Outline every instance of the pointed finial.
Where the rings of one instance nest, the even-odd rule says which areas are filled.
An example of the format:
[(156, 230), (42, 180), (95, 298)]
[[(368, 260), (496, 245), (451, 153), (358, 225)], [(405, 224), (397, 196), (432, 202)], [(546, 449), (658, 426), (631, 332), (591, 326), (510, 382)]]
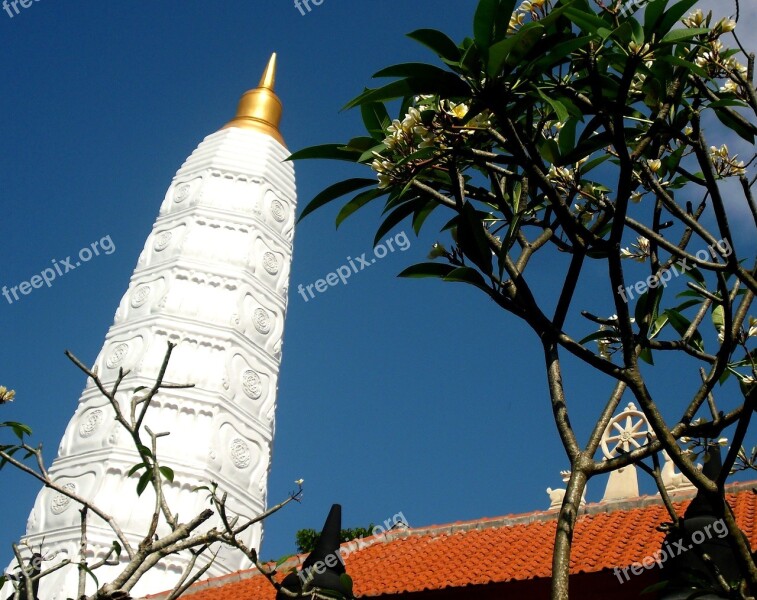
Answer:
[(271, 56), (264, 72), (260, 80), (258, 87), (268, 89), (272, 91), (274, 90), (276, 71), (276, 65), (277, 55), (274, 51)]
[(276, 70), (276, 53), (273, 53), (260, 80), (259, 86), (246, 92), (240, 100), (235, 118), (225, 125), (222, 129), (236, 127), (258, 131), (269, 135), (284, 145), (284, 141), (278, 128), (282, 113), (282, 103), (273, 90), (275, 82)]

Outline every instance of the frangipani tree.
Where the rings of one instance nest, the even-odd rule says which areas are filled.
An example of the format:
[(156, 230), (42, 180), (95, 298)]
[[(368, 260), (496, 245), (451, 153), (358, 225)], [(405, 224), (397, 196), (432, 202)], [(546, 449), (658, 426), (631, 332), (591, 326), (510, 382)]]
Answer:
[[(572, 468), (560, 514), (553, 563), (553, 598), (567, 599), (571, 539), (582, 493), (589, 478), (654, 457), (654, 467), (644, 466), (660, 481), (657, 453), (663, 449), (727, 524), (743, 580), (736, 582), (718, 581), (722, 593), (746, 597), (757, 593), (757, 567), (724, 496), (724, 484), (735, 464), (748, 465), (743, 445), (757, 401), (754, 344), (757, 322), (750, 311), (757, 288), (757, 205), (751, 192), (755, 181), (754, 137), (757, 132), (757, 99), (753, 82), (753, 58), (737, 38), (738, 3), (733, 18), (716, 18), (697, 9), (695, 0), (618, 3), (583, 0), (532, 0), (517, 6), (515, 0), (480, 0), (475, 13), (473, 36), (457, 44), (440, 31), (423, 29), (408, 35), (436, 53), (439, 64), (409, 63), (387, 67), (374, 75), (392, 82), (364, 92), (346, 106), (361, 110), (366, 133), (349, 141), (303, 149), (290, 158), (347, 160), (374, 170), (373, 176), (339, 181), (314, 197), (300, 218), (344, 195), (349, 198), (336, 217), (338, 225), (362, 206), (383, 201), (385, 216), (376, 233), (376, 241), (407, 218), (418, 233), (432, 214), (447, 212), (441, 232), (448, 238), (433, 245), (429, 261), (411, 266), (400, 275), (472, 284), (504, 310), (528, 323), (541, 342), (554, 419)], [(562, 361), (567, 353), (610, 381), (613, 392), (595, 410), (596, 420), (589, 438), (580, 442), (569, 420), (571, 405), (584, 399), (566, 397)], [(608, 461), (596, 459), (601, 436), (623, 397), (630, 394), (655, 432), (645, 444)], [(672, 359), (697, 383), (674, 421), (660, 411), (670, 391), (655, 392), (646, 379), (651, 365)], [(727, 428), (732, 441), (720, 475), (709, 479), (694, 466), (695, 451), (721, 438)], [(533, 286), (531, 273), (547, 264), (562, 283), (556, 294)], [(607, 311), (597, 316), (580, 304), (588, 297), (603, 299)], [(738, 244), (731, 223), (736, 213), (746, 233)], [(728, 396), (721, 411), (713, 395), (719, 382)], [(737, 139), (750, 153), (740, 158), (727, 149)], [(602, 280), (587, 278), (586, 271), (601, 265)], [(660, 484), (675, 526), (680, 520)], [(386, 104), (399, 115), (392, 120)]]

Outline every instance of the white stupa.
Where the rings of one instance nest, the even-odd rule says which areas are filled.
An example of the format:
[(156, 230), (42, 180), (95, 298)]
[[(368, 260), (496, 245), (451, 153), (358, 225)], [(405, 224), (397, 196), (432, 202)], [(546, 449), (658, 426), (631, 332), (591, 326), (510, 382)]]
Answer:
[[(229, 496), (229, 507), (249, 517), (265, 510), (291, 256), (296, 204), (294, 173), (278, 129), (282, 106), (274, 91), (275, 53), (258, 87), (243, 94), (236, 117), (223, 128), (205, 138), (177, 172), (170, 185), (95, 365), (106, 386), (117, 378), (119, 368), (131, 371), (121, 387), (125, 404), (138, 386), (150, 386), (155, 380), (169, 341), (176, 345), (165, 379), (169, 384), (195, 383), (194, 389), (159, 392), (145, 422), (156, 432), (170, 431), (170, 435), (159, 439), (159, 459), (175, 471), (175, 483), (165, 483), (167, 501), (182, 522), (208, 508), (207, 493), (191, 491), (201, 482), (216, 481)], [(135, 548), (148, 529), (155, 499), (151, 487), (138, 499), (135, 491), (138, 475), (126, 478), (138, 458), (125, 431), (115, 420), (107, 402), (89, 379), (50, 471), (55, 481), (94, 501), (116, 519)], [(79, 506), (65, 496), (45, 488), (39, 493), (28, 521), (26, 543), (46, 557), (45, 569), (67, 557), (78, 561), (81, 528)], [(189, 559), (189, 554), (165, 558), (143, 578), (131, 592), (134, 597), (170, 589)], [(77, 596), (77, 570), (71, 566), (42, 579), (39, 598), (58, 600)], [(116, 537), (103, 521), (89, 514), (87, 538), (95, 557), (105, 553)], [(205, 577), (217, 576), (251, 566), (239, 553), (223, 549)], [(249, 547), (259, 548), (263, 528), (258, 524), (243, 534)], [(118, 572), (117, 566), (97, 570), (101, 586)], [(3, 599), (12, 591), (8, 585), (1, 592)], [(87, 594), (96, 588), (88, 577)], [(212, 519), (204, 528), (219, 524)]]

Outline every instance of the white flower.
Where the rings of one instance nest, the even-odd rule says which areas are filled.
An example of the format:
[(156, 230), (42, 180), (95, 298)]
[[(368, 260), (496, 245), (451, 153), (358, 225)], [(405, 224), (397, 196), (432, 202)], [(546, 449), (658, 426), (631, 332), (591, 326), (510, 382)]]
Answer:
[(611, 356), (609, 350), (609, 342), (605, 339), (598, 339), (597, 343), (599, 355), (606, 360), (610, 360)]
[(0, 404), (11, 402), (15, 396), (15, 390), (9, 390), (4, 386), (0, 386)]
[(750, 316), (749, 320), (749, 324), (748, 337), (750, 337), (757, 336), (757, 318)]
[(686, 18), (682, 19), (683, 24), (687, 27), (692, 28), (700, 28), (702, 25), (705, 19), (702, 9), (697, 9), (688, 15)]
[(299, 486), (300, 486), (304, 483), (304, 479), (301, 478), (301, 479), (296, 480), (293, 482)]
[(721, 438), (717, 440), (717, 444), (724, 447), (727, 446), (728, 442), (728, 439), (726, 438)]
[(719, 91), (722, 93), (737, 93), (739, 88), (737, 84), (733, 80), (728, 80), (724, 85), (720, 87)]
[(647, 160), (647, 164), (652, 172), (655, 173), (659, 171), (661, 167), (661, 161), (658, 159)]
[(403, 132), (408, 134), (412, 132), (415, 127), (421, 122), (421, 117), (420, 113), (416, 107), (410, 107), (408, 112), (402, 122), (401, 125)]
[(632, 192), (630, 199), (633, 203), (638, 203), (642, 200), (643, 194), (639, 192)]
[(720, 19), (714, 28), (717, 31), (725, 33), (732, 31), (736, 28), (736, 21), (732, 19), (726, 18), (725, 17)]
[(725, 336), (725, 331), (724, 327), (719, 327), (718, 330), (718, 339), (721, 344), (724, 342)]

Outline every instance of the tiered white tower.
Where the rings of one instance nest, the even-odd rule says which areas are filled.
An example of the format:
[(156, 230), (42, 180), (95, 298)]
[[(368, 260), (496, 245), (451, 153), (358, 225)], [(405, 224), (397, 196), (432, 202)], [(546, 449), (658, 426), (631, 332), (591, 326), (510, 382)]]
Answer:
[[(155, 381), (169, 342), (177, 344), (164, 380), (171, 384), (195, 383), (192, 389), (159, 392), (145, 420), (153, 431), (170, 431), (170, 436), (159, 439), (159, 458), (176, 472), (174, 484), (166, 483), (166, 498), (182, 522), (208, 508), (206, 492), (192, 492), (194, 486), (214, 480), (228, 493), (230, 508), (250, 517), (265, 511), (277, 389), (292, 248), (296, 196), (293, 170), (278, 127), (282, 107), (273, 90), (276, 69), (274, 53), (257, 89), (248, 91), (240, 101), (237, 116), (222, 129), (204, 139), (175, 175), (95, 364), (103, 381), (112, 384), (121, 368), (131, 373), (122, 386), (124, 406), (138, 386), (149, 386)], [(124, 429), (114, 421), (111, 407), (89, 380), (65, 433), (50, 473), (55, 480), (89, 499), (115, 517), (135, 548), (148, 529), (155, 499), (150, 488), (138, 499), (135, 476), (126, 477), (138, 460)], [(43, 488), (28, 520), (26, 542), (54, 561), (42, 563), (45, 569), (67, 557), (78, 560), (81, 529), (79, 507), (65, 496)], [(170, 589), (189, 556), (170, 556), (149, 572), (131, 592), (135, 597)], [(76, 597), (77, 570), (69, 567), (43, 579), (39, 597), (48, 600)], [(116, 536), (104, 522), (90, 515), (87, 538), (96, 555), (108, 549)], [(251, 566), (238, 554), (224, 549), (206, 576), (217, 576)], [(263, 527), (257, 525), (245, 532), (247, 545), (259, 549)], [(101, 584), (118, 570), (98, 571)], [(91, 581), (86, 591), (95, 591)]]

